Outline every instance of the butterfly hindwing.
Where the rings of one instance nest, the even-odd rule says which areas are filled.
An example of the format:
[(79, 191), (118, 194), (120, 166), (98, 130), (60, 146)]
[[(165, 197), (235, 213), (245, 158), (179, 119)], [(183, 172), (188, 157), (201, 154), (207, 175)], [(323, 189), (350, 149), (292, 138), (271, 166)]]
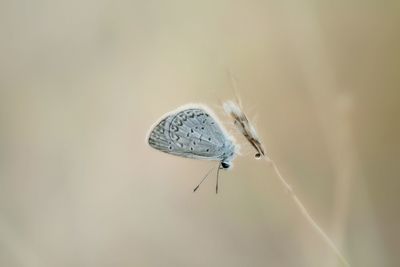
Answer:
[(165, 134), (165, 129), (166, 119), (168, 118), (166, 118), (162, 120), (156, 125), (154, 127), (151, 131), (150, 136), (149, 134), (148, 141), (149, 145), (158, 150), (169, 153), (167, 152), (171, 150), (170, 145), (171, 145), (171, 141), (167, 139), (167, 137)]

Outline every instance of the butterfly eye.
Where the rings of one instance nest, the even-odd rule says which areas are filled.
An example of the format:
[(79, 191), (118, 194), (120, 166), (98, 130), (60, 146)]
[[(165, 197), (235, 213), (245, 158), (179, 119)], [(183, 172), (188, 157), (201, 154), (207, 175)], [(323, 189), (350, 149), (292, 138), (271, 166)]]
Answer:
[(231, 166), (229, 164), (225, 162), (221, 162), (221, 166), (225, 169), (229, 168)]

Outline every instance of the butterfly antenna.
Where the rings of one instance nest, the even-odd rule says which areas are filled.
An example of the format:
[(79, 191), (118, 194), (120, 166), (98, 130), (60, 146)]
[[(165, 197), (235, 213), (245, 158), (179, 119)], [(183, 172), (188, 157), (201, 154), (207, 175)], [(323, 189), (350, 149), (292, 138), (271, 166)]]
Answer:
[(215, 168), (216, 167), (214, 167), (210, 169), (200, 182), (194, 189), (193, 192), (197, 192), (196, 191), (203, 182)]

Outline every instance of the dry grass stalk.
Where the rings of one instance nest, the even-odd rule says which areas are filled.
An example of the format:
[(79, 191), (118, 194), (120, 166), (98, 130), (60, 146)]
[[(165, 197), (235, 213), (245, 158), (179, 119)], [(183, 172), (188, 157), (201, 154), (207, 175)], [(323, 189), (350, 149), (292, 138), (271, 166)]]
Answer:
[(290, 185), (282, 175), (274, 161), (265, 155), (265, 151), (255, 129), (249, 121), (247, 117), (239, 105), (241, 104), (237, 105), (232, 101), (226, 101), (223, 105), (225, 110), (234, 120), (234, 124), (238, 130), (250, 143), (257, 151), (256, 158), (260, 158), (263, 156), (267, 163), (271, 165), (280, 181), (302, 214), (309, 223), (314, 229), (329, 246), (337, 256), (340, 260), (344, 266), (350, 267), (350, 265), (334, 243), (312, 217), (308, 211), (299, 199)]

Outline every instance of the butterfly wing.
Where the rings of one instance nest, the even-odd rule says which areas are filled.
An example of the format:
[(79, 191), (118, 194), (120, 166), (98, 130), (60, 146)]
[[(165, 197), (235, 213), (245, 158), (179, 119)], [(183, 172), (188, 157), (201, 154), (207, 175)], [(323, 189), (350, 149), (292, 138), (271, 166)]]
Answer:
[(201, 108), (188, 108), (172, 114), (161, 120), (153, 129), (150, 134), (148, 142), (154, 148), (166, 153), (188, 158), (214, 160), (222, 160), (234, 154), (234, 146), (232, 142), (212, 116), (208, 112)]
[(148, 138), (148, 142), (150, 146), (158, 150), (168, 153), (172, 150), (172, 142), (170, 141), (165, 133), (166, 130), (165, 127), (168, 117), (163, 119), (158, 123), (157, 123), (151, 131), (149, 136)]

